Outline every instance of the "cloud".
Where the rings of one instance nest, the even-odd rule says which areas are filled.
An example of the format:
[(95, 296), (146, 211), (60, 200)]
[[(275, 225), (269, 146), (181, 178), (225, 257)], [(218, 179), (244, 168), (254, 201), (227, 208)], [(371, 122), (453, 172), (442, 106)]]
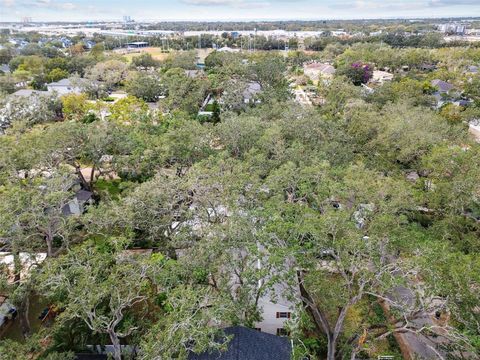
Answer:
[(16, 4), (15, 0), (2, 0), (1, 2), (0, 0), (0, 4), (5, 7), (14, 7)]
[(379, 10), (385, 10), (393, 12), (396, 11), (421, 9), (425, 9), (435, 7), (444, 7), (480, 5), (480, 0), (419, 0), (415, 1), (403, 0), (345, 0), (341, 1), (336, 1), (328, 5), (329, 8), (336, 9)]
[(429, 0), (428, 2), (428, 6), (433, 7), (442, 7), (466, 5), (478, 5), (480, 4), (479, 0)]
[(333, 9), (344, 10), (367, 11), (385, 10), (390, 12), (399, 11), (416, 10), (425, 8), (426, 4), (417, 1), (415, 2), (403, 1), (399, 0), (395, 1), (371, 0), (354, 0), (352, 1), (340, 1), (329, 5), (329, 8)]
[(66, 2), (68, 3), (63, 3), (59, 6), (63, 9), (66, 10), (72, 10), (77, 8), (78, 7), (74, 4), (70, 2)]
[(181, 0), (181, 2), (188, 5), (199, 6), (219, 6), (223, 7), (244, 8), (252, 8), (267, 7), (271, 5), (268, 1), (246, 0)]
[(77, 5), (71, 2), (67, 2), (52, 0), (33, 0), (35, 1), (30, 1), (24, 2), (20, 5), (22, 5), (26, 7), (36, 7), (48, 9), (53, 10), (73, 10), (77, 8)]

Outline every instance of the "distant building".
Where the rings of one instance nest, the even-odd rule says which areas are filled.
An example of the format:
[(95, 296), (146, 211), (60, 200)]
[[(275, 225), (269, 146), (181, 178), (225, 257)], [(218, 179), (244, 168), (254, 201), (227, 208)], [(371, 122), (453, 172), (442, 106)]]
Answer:
[(217, 50), (219, 52), (226, 52), (231, 53), (238, 52), (241, 50), (239, 49), (234, 49), (226, 46), (224, 47), (223, 47)]
[(450, 23), (445, 23), (447, 24), (442, 24), (438, 26), (439, 31), (443, 32), (444, 34), (453, 35), (464, 35), (466, 32), (466, 26), (462, 24)]
[(142, 48), (148, 47), (149, 43), (147, 42), (132, 42), (127, 44), (127, 47), (131, 49)]

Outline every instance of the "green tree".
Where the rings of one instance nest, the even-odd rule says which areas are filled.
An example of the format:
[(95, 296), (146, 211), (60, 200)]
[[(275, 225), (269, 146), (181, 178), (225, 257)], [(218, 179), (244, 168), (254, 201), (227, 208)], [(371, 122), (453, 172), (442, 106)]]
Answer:
[(142, 53), (141, 55), (133, 57), (132, 60), (132, 65), (138, 68), (144, 68), (142, 69), (152, 68), (156, 68), (160, 66), (160, 62), (154, 59), (151, 54), (147, 53)]
[(137, 72), (127, 80), (125, 87), (127, 92), (132, 95), (147, 102), (156, 102), (160, 97), (165, 95), (166, 91), (165, 87), (162, 83), (160, 75), (156, 73)]
[[(113, 357), (117, 360), (122, 360), (121, 340), (139, 330), (138, 326), (127, 320), (127, 314), (133, 314), (134, 307), (139, 304), (145, 304), (148, 298), (149, 279), (148, 272), (151, 265), (146, 262), (122, 254), (119, 249), (109, 252), (103, 252), (99, 249), (91, 246), (85, 245), (54, 261), (48, 263), (44, 270), (41, 284), (42, 292), (60, 307), (65, 309), (57, 320), (62, 323), (77, 319), (84, 322), (92, 332), (108, 335), (114, 350)], [(145, 317), (147, 312), (139, 312), (136, 316)], [(95, 291), (89, 291), (91, 284), (95, 284)]]
[(70, 75), (69, 74), (66, 70), (58, 69), (60, 68), (55, 68), (49, 72), (46, 78), (48, 82), (55, 82), (68, 77)]

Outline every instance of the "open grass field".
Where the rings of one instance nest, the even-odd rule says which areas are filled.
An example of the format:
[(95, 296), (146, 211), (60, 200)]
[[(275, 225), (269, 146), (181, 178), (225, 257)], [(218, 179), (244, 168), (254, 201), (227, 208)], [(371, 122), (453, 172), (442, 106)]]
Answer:
[[(141, 55), (143, 53), (147, 53), (151, 54), (154, 59), (162, 61), (166, 59), (170, 53), (162, 52), (162, 48), (158, 47), (147, 47), (145, 48), (137, 49), (133, 50), (121, 49), (114, 50), (113, 52), (117, 54), (123, 55), (128, 61), (130, 63), (134, 57)], [(199, 59), (199, 62), (204, 63), (205, 59), (214, 49), (197, 49), (197, 55)]]
[(167, 58), (169, 54), (164, 52), (162, 52), (162, 48), (156, 47), (146, 47), (148, 48), (143, 48), (130, 51), (126, 49), (121, 49), (115, 50), (113, 51), (117, 54), (123, 55), (126, 59), (127, 58), (129, 62), (131, 62), (133, 58), (142, 54), (143, 53), (147, 53), (151, 54), (154, 59), (162, 61)]

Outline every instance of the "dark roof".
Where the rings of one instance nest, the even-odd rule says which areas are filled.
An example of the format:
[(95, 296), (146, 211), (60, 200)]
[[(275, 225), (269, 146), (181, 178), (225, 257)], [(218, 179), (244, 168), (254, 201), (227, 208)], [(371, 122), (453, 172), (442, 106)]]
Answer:
[(86, 354), (75, 354), (75, 359), (78, 360), (104, 360), (108, 359), (108, 355), (96, 354), (84, 353)]
[(91, 199), (93, 195), (93, 193), (85, 190), (80, 190), (76, 193), (76, 197), (79, 201), (83, 201), (85, 202)]
[(189, 360), (291, 360), (291, 345), (290, 340), (286, 337), (281, 337), (265, 333), (255, 330), (238, 326), (224, 329), (225, 335), (234, 335), (229, 343), (226, 351), (221, 353), (217, 351), (212, 353), (192, 354), (189, 355)]

